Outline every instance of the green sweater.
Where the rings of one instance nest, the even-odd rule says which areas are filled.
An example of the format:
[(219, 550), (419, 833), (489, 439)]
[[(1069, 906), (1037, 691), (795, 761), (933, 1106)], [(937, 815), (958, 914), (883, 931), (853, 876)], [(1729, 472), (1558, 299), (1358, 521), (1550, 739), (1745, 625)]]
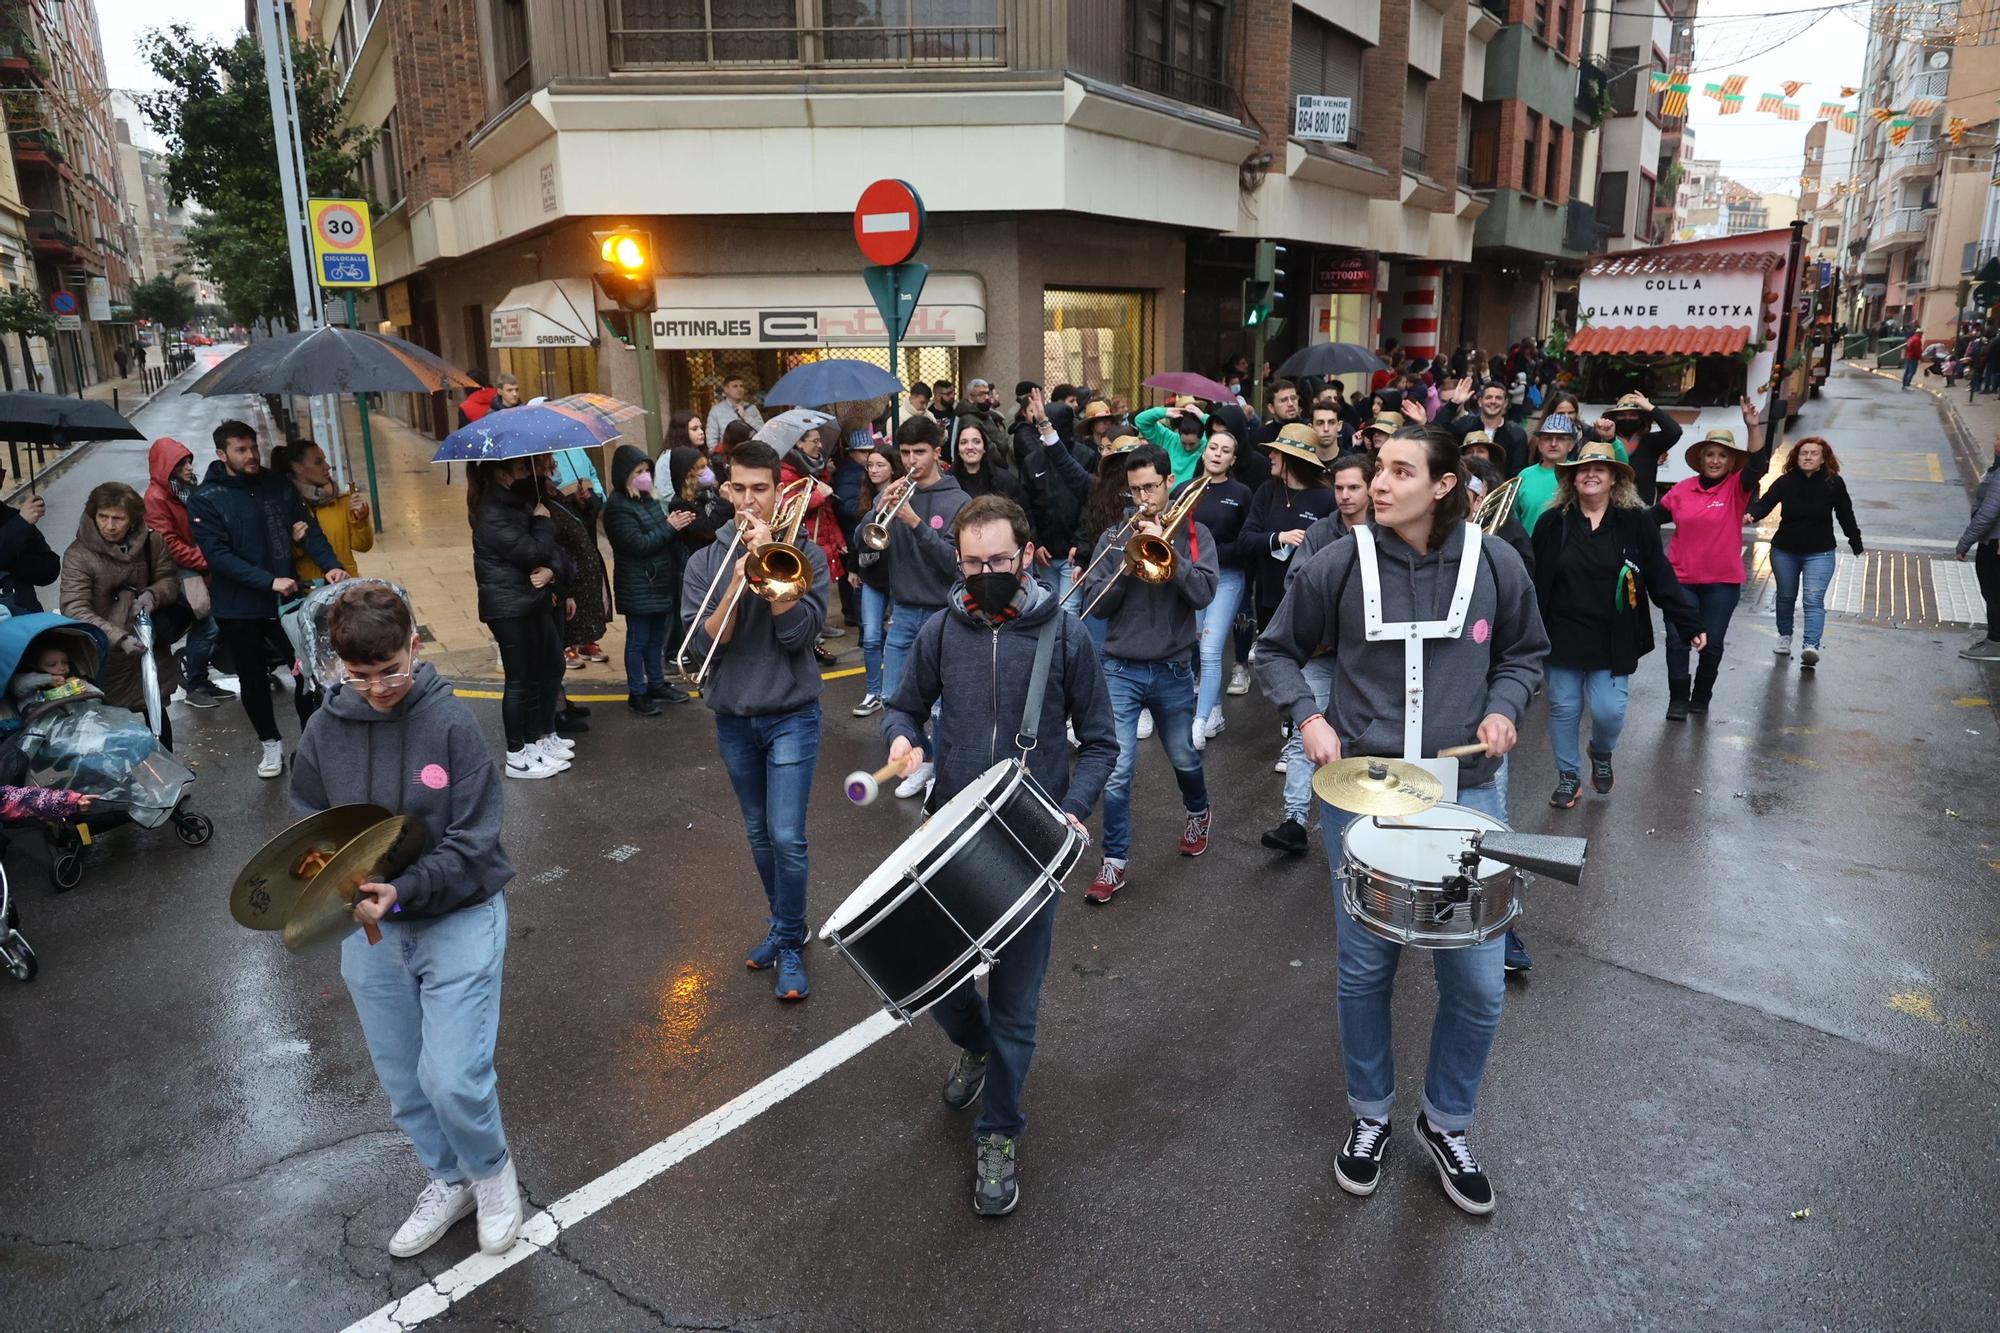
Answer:
[(1167, 416), (1168, 408), (1156, 407), (1140, 412), (1134, 422), (1135, 429), (1142, 437), (1164, 449), (1170, 460), (1174, 486), (1179, 486), (1189, 480), (1198, 469), (1206, 444), (1205, 434), (1192, 452), (1183, 447), (1179, 430)]
[(1552, 505), (1557, 488), (1559, 472), (1555, 467), (1540, 463), (1524, 470), (1520, 475), (1520, 484), (1515, 503), (1515, 512), (1525, 529), (1532, 535), (1537, 520)]

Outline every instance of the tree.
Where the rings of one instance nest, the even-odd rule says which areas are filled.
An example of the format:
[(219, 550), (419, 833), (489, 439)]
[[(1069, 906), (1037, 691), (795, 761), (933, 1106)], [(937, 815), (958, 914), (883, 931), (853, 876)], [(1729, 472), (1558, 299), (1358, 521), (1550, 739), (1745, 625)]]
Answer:
[[(255, 39), (246, 33), (227, 45), (193, 36), (186, 25), (149, 30), (140, 40), (142, 56), (167, 89), (138, 99), (149, 124), (166, 142), (166, 187), (175, 202), (196, 201), (203, 214), (187, 228), (186, 250), (217, 288), (232, 319), (245, 325), (267, 317), (293, 326), (297, 321), (263, 54)], [(348, 124), (339, 90), (341, 73), (323, 44), (293, 42), (292, 56), (309, 194), (320, 197), (365, 197), (359, 186), (361, 166), (376, 145), (380, 130)]]
[[(39, 388), (39, 382), (28, 340), (32, 338), (52, 339), (57, 331), (54, 318), (41, 297), (33, 288), (10, 288), (0, 293), (0, 335), (13, 334), (17, 336), (30, 389)], [(5, 359), (0, 357), (0, 366), (6, 366)]]
[(130, 304), (135, 316), (155, 322), (170, 330), (180, 329), (194, 318), (195, 304), (192, 293), (180, 285), (172, 274), (162, 274), (133, 287), (130, 294)]

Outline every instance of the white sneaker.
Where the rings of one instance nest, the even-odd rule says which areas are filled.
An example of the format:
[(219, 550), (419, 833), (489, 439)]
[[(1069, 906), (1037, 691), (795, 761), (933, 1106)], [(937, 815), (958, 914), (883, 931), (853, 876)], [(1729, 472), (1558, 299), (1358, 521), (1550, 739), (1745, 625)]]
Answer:
[(895, 790), (895, 795), (899, 798), (907, 798), (915, 796), (927, 790), (935, 774), (935, 765), (931, 762), (925, 762), (917, 767), (899, 783)]
[(1204, 751), (1207, 740), (1207, 733), (1203, 720), (1198, 718), (1191, 723), (1191, 742), (1194, 749), (1198, 752)]
[(540, 746), (547, 752), (560, 755), (565, 758), (574, 756), (576, 746), (573, 741), (556, 733), (551, 733), (540, 740)]
[(263, 741), (261, 745), (261, 755), (256, 774), (261, 778), (275, 778), (281, 775), (284, 769), (284, 757), (281, 741)]
[(1813, 669), (1823, 660), (1823, 651), (1818, 645), (1806, 645), (1800, 657), (1802, 669)]
[(409, 1258), (421, 1253), (436, 1243), (455, 1222), (475, 1210), (474, 1188), (469, 1184), (430, 1180), (420, 1194), (411, 1213), (389, 1242), (389, 1251), (395, 1258)]
[(1789, 658), (1792, 654), (1792, 643), (1790, 637), (1785, 637), (1774, 649), (1775, 655), (1780, 658)]
[(571, 767), (571, 756), (569, 751), (553, 746), (545, 739), (538, 741), (530, 742), (526, 748), (528, 752), (536, 756), (547, 765), (559, 772), (565, 771)]
[(1137, 723), (1137, 738), (1143, 740), (1154, 735), (1155, 728), (1154, 721), (1149, 709), (1142, 709), (1139, 715)]
[(507, 753), (505, 777), (527, 780), (541, 779), (554, 776), (561, 770), (546, 761), (538, 750), (531, 746)]
[(1204, 724), (1204, 733), (1206, 737), (1211, 739), (1215, 736), (1220, 734), (1226, 729), (1226, 719), (1219, 704), (1209, 715)]
[(1251, 683), (1251, 677), (1247, 665), (1239, 663), (1232, 667), (1230, 677), (1225, 689), (1225, 694), (1231, 696), (1240, 696), (1249, 694)]
[(496, 1176), (473, 1183), (472, 1189), (476, 1199), (478, 1239), (481, 1252), (491, 1255), (501, 1254), (509, 1249), (519, 1234), (524, 1220), (524, 1207), (511, 1155), (507, 1163)]
[(1273, 766), (1273, 771), (1280, 774), (1284, 774), (1288, 773), (1288, 762), (1284, 755), (1281, 751)]
[(881, 697), (873, 693), (865, 693), (861, 701), (850, 711), (853, 717), (866, 717), (883, 711), (884, 703)]

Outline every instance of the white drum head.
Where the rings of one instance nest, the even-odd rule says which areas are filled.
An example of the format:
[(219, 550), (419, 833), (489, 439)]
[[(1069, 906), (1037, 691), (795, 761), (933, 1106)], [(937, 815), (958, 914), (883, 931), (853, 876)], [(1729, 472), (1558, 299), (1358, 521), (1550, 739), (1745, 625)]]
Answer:
[[(1414, 884), (1439, 884), (1459, 872), (1459, 855), (1469, 846), (1468, 828), (1480, 832), (1501, 831), (1508, 827), (1501, 821), (1473, 809), (1452, 804), (1440, 804), (1417, 814), (1380, 820), (1358, 819), (1348, 829), (1343, 840), (1347, 856), (1381, 876)], [(1482, 880), (1505, 872), (1504, 864), (1482, 857), (1475, 876)]]
[(991, 815), (978, 809), (982, 801), (997, 805), (1025, 771), (1014, 759), (998, 762), (931, 815), (898, 846), (828, 918), (820, 933), (824, 939), (847, 928), (874, 908), (880, 900), (898, 891), (908, 870)]

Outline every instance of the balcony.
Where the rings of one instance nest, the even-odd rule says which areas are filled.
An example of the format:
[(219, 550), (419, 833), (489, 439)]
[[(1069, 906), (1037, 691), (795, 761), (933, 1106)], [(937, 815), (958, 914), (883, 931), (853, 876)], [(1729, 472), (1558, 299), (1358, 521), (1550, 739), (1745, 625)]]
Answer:
[(1872, 254), (1902, 248), (1920, 243), (1926, 236), (1927, 220), (1934, 215), (1936, 209), (1921, 207), (1896, 207), (1877, 210), (1867, 243), (1867, 252)]
[(98, 257), (76, 233), (67, 216), (53, 210), (39, 209), (29, 213), (29, 229), (31, 246), (38, 257), (59, 262), (87, 261), (96, 262)]
[(1966, 242), (1963, 248), (1960, 272), (1962, 276), (1973, 276), (1989, 261), (2000, 257), (2000, 238), (1989, 238), (1982, 240)]
[(1227, 81), (1206, 76), (1177, 65), (1162, 61), (1128, 48), (1126, 52), (1125, 82), (1129, 86), (1177, 101), (1201, 107), (1227, 115), (1235, 115), (1235, 92)]
[(1939, 164), (1938, 140), (1934, 139), (1918, 140), (1911, 139), (1898, 146), (1892, 146), (1886, 151), (1883, 167), (1886, 174), (1893, 175), (1901, 173), (1934, 174)]
[(1428, 164), (1428, 157), (1422, 150), (1406, 147), (1401, 150), (1401, 162), (1403, 171), (1411, 175), (1422, 177), (1427, 174)]
[[(993, 66), (1005, 64), (1005, 25), (942, 25), (853, 21), (845, 24), (812, 26), (768, 24), (751, 27), (716, 27), (706, 20), (707, 7), (654, 0), (611, 0), (611, 65), (617, 69), (743, 69), (777, 67), (832, 68), (908, 68), (938, 66)], [(786, 1), (765, 7), (797, 17), (807, 13), (824, 14), (835, 5), (800, 7)], [(898, 2), (865, 8), (914, 12)], [(998, 5), (967, 7), (999, 13)]]

